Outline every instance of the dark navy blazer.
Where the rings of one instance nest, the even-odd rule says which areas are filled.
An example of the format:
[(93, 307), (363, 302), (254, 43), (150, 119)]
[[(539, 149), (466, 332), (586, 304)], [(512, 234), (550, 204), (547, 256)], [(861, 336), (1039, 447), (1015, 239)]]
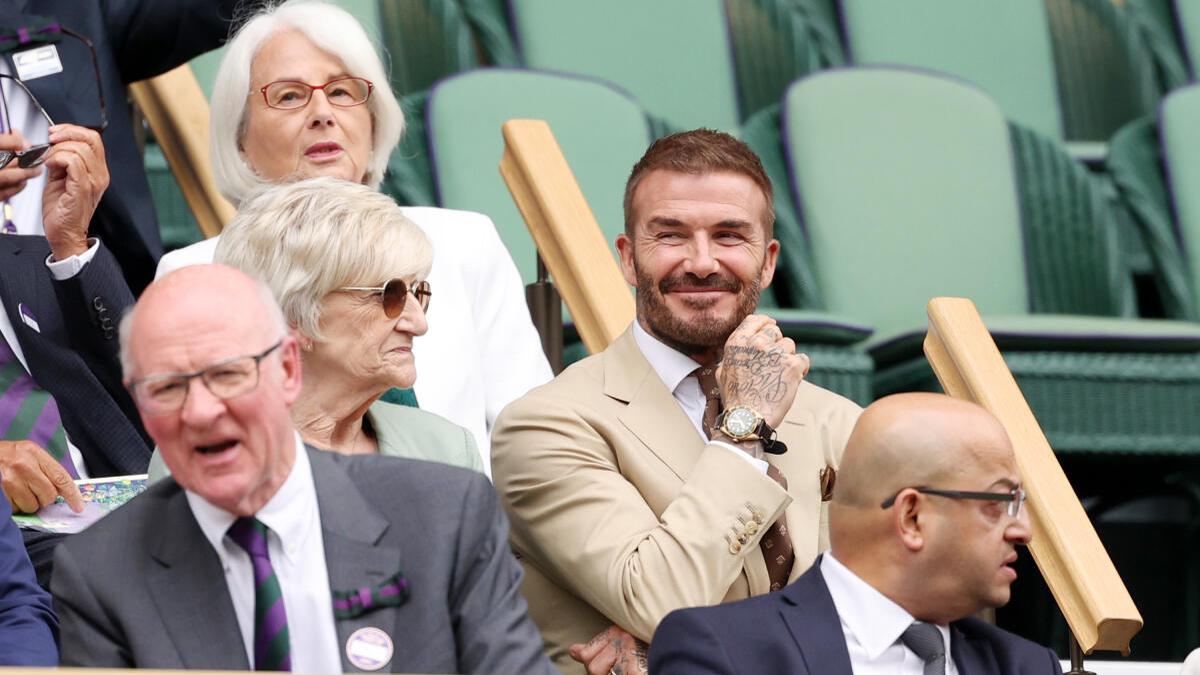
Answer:
[[(793, 675), (852, 675), (852, 666), (838, 614), (820, 569), (819, 557), (812, 567), (792, 584), (778, 592), (718, 606), (678, 610), (666, 616), (654, 635), (649, 654), (651, 675), (686, 675), (786, 673)], [(1061, 665), (1052, 651), (972, 617), (951, 623), (951, 652), (960, 675), (1061, 675)]]
[[(26, 26), (29, 14), (54, 19), (64, 26), (89, 38), (95, 47), (108, 124), (102, 135), (111, 182), (90, 225), (90, 233), (101, 238), (114, 254), (131, 288), (138, 294), (153, 278), (162, 245), (153, 203), (126, 98), (127, 84), (166, 72), (219, 45), (227, 36), (236, 0), (5, 0), (0, 3), (0, 27), (15, 28)], [(95, 71), (88, 49), (78, 40), (64, 35), (56, 45), (64, 71), (27, 81), (27, 86), (56, 122), (99, 127), (100, 117)], [(10, 52), (2, 55), (11, 73), (17, 75)], [(32, 143), (45, 139), (27, 139)]]
[(7, 499), (0, 490), (0, 665), (58, 666), (58, 652), (56, 644), (58, 634), (58, 623), (52, 608), (51, 596), (35, 581), (33, 568), (27, 555), (18, 529), (11, 517), (12, 513)]

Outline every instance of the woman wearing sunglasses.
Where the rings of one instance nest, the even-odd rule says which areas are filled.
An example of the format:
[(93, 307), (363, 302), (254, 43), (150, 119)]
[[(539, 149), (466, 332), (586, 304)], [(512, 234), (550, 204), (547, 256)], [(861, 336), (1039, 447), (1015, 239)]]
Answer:
[[(431, 305), (433, 288), (425, 279), (434, 253), (426, 237), (390, 198), (363, 185), (324, 177), (264, 188), (243, 202), (236, 217), (224, 229), (214, 259), (259, 277), (271, 290), (301, 347), (303, 387), (291, 411), (296, 426), (306, 444), (347, 454), (374, 453), (435, 461), (483, 471), (482, 461), (470, 432), (430, 412), (377, 400), (388, 388), (411, 388), (418, 376), (412, 348), (414, 339), (427, 331), (425, 312)], [(161, 476), (164, 468), (157, 454), (151, 464), (151, 477)]]
[[(249, 19), (227, 45), (212, 91), (212, 149), (215, 179), (223, 194), (236, 206), (264, 182), (287, 182), (315, 176), (330, 176), (378, 188), (403, 128), (403, 116), (372, 42), (358, 22), (344, 10), (323, 2), (286, 2)], [(425, 207), (403, 209), (438, 250), (427, 279), (438, 294), (426, 334), (414, 346), (423, 373), (414, 390), (419, 405), (471, 430), (485, 465), (489, 464), (489, 428), (503, 406), (553, 377), (526, 307), (521, 280), (490, 219), (481, 214)], [(163, 257), (158, 275), (183, 265), (210, 261), (218, 243), (211, 239)], [(373, 279), (368, 285), (378, 285), (387, 279)]]

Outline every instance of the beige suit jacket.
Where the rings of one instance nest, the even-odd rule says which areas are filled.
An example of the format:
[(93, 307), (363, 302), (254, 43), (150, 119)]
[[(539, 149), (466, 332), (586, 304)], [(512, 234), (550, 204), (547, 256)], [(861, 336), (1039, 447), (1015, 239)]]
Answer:
[(629, 329), (603, 352), (573, 365), (553, 381), (530, 392), (503, 410), (493, 432), (493, 478), (511, 520), (512, 543), (526, 571), (523, 589), (550, 656), (564, 672), (584, 672), (565, 652), (570, 643), (584, 642), (614, 622), (647, 642), (664, 616), (674, 609), (736, 600), (769, 592), (768, 574), (759, 542), (768, 524), (785, 512), (797, 559), (790, 577), (795, 580), (827, 545), (826, 510), (820, 500), (820, 470), (836, 466), (861, 408), (849, 400), (809, 383), (802, 383), (790, 412), (777, 431), (789, 452), (768, 458), (788, 479), (787, 491), (728, 448), (704, 443), (690, 420), (639, 349)]

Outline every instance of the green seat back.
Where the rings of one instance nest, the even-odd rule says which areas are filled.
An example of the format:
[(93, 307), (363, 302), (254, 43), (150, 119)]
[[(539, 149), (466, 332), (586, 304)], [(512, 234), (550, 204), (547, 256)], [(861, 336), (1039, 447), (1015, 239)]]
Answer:
[(913, 66), (951, 74), (973, 83), (988, 93), (1011, 119), (1053, 138), (1062, 138), (1063, 134), (1050, 30), (1043, 0), (840, 0), (849, 61), (863, 65), (886, 64)]
[(1200, 4), (1192, 0), (1174, 0), (1174, 10), (1179, 32), (1183, 42), (1183, 47), (1190, 64), (1193, 78), (1200, 74)]
[[(1197, 297), (1196, 291), (1200, 288), (1200, 189), (1200, 138), (1200, 85), (1193, 85), (1174, 92), (1166, 97), (1160, 111), (1163, 154), (1167, 169), (1166, 174), (1178, 228), (1181, 235), (1187, 270), (1190, 274), (1193, 298)], [(1200, 316), (1200, 306), (1196, 310)]]
[(503, 152), (502, 124), (512, 118), (534, 118), (547, 120), (610, 245), (623, 229), (622, 192), (630, 170), (652, 140), (644, 112), (632, 99), (613, 88), (590, 79), (519, 70), (483, 69), (453, 77), (439, 83), (431, 93), (426, 118), (430, 152), (441, 206), (482, 212), (492, 217), (525, 282), (536, 278), (536, 251), (525, 224), (497, 168)]
[(1156, 109), (1159, 97), (1157, 76), (1152, 55), (1130, 12), (1110, 0), (1045, 0), (1054, 51), (1066, 139), (1082, 141), (1107, 141), (1122, 125)]
[(687, 129), (703, 126), (727, 130), (737, 129), (739, 118), (734, 69), (722, 0), (510, 0), (512, 20), (523, 62), (533, 68), (583, 74), (607, 80), (632, 93), (650, 113), (665, 120), (672, 128)]
[(400, 94), (405, 95), (425, 90), (443, 77), (474, 68), (484, 63), (500, 65), (516, 65), (516, 52), (505, 19), (503, 0), (378, 0), (378, 6), (382, 43), (391, 57), (391, 79), (393, 87)]
[(868, 321), (882, 334), (923, 325), (927, 300), (939, 295), (969, 296), (985, 314), (1026, 314), (1027, 297), (1016, 187), (1006, 122), (998, 106), (980, 90), (944, 77), (898, 69), (864, 68), (824, 72), (794, 83), (785, 96), (783, 122), (798, 206), (810, 241), (815, 274), (828, 311)]

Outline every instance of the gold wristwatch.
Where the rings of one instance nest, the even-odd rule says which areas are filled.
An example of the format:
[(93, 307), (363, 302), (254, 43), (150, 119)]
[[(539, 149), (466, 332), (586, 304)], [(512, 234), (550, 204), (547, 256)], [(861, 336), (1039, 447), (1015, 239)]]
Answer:
[(721, 413), (717, 420), (717, 429), (735, 442), (740, 442), (753, 440), (760, 441), (763, 445), (763, 451), (770, 454), (783, 454), (787, 449), (784, 443), (777, 440), (775, 431), (757, 411), (745, 406), (734, 406)]

